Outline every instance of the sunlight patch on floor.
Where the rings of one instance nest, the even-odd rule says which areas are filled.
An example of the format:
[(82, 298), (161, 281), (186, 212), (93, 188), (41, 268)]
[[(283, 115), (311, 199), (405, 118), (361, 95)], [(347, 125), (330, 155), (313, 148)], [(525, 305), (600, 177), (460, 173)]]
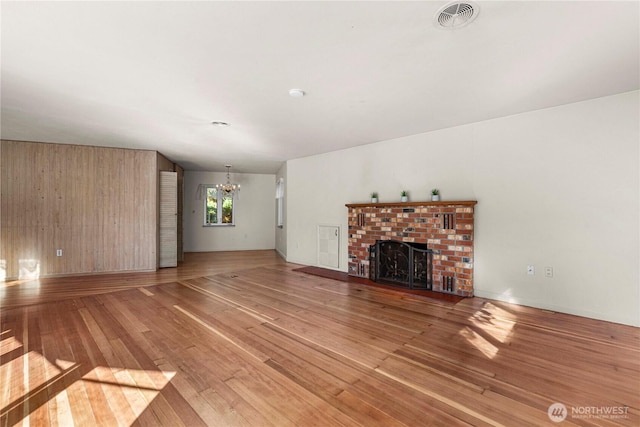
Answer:
[(497, 354), (499, 350), (498, 348), (486, 339), (469, 327), (465, 327), (458, 333), (463, 337), (472, 345), (488, 358), (493, 359)]
[(55, 362), (56, 366), (57, 366), (62, 370), (66, 370), (70, 368), (75, 365), (75, 362), (71, 361), (67, 361), (62, 359), (56, 359)]
[(10, 337), (0, 340), (0, 356), (2, 356), (12, 351), (23, 347), (21, 342), (16, 339), (12, 336), (8, 336)]
[(471, 316), (469, 320), (473, 325), (491, 336), (501, 343), (505, 343), (509, 338), (516, 323), (516, 322), (505, 318), (508, 314), (507, 312), (489, 303), (487, 303), (483, 309), (478, 311)]
[[(70, 400), (74, 400), (78, 404), (91, 406), (88, 396), (103, 393), (116, 414), (120, 425), (131, 425), (148, 407), (154, 399), (176, 374), (177, 372), (100, 366), (93, 368), (81, 378), (69, 383), (70, 374), (82, 369), (82, 365), (76, 362), (57, 358), (53, 363), (40, 353), (33, 351), (11, 357), (5, 356), (16, 350), (23, 349), (23, 343), (13, 336), (9, 336), (3, 331), (0, 343), (0, 354), (6, 357), (0, 368), (1, 389), (0, 398), (1, 416), (5, 417), (17, 411), (25, 414), (21, 421), (21, 425), (29, 425), (33, 414), (41, 410), (42, 405), (47, 405), (58, 425), (72, 425), (77, 424), (72, 411)], [(46, 392), (48, 399), (44, 402), (37, 397)]]
[[(29, 394), (35, 390), (52, 384), (59, 380), (63, 371), (43, 357), (40, 353), (33, 351), (27, 353), (4, 361), (0, 367), (0, 378), (4, 381), (0, 384), (2, 391), (0, 394), (0, 405), (3, 415), (26, 403)], [(22, 342), (13, 338), (10, 342), (8, 338), (2, 341), (7, 341), (17, 348), (23, 348)], [(40, 369), (31, 369), (36, 366)], [(49, 383), (52, 378), (55, 380)]]

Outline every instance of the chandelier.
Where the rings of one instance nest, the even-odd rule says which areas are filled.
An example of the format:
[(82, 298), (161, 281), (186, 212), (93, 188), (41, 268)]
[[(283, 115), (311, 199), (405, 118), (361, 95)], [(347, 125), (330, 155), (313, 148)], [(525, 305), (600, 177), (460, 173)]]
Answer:
[(240, 191), (240, 184), (232, 184), (230, 181), (230, 173), (229, 171), (232, 165), (224, 165), (227, 169), (227, 180), (225, 184), (216, 184), (215, 186), (216, 190), (222, 191), (225, 196), (231, 196)]

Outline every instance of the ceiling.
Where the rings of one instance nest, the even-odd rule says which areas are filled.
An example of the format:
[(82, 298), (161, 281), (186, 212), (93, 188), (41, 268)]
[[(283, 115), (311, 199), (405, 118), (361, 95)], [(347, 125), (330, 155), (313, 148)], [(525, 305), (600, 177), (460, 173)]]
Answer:
[[(432, 17), (447, 1), (187, 2), (1, 2), (1, 139), (79, 144), (157, 150), (188, 170), (224, 171), (225, 163), (233, 164), (232, 172), (275, 173), (286, 160), (638, 89), (639, 85), (639, 1), (478, 1), (479, 17), (467, 26), (453, 30), (438, 29)], [(289, 97), (291, 87), (306, 91), (305, 98)], [(227, 121), (231, 126), (213, 126), (212, 121)]]

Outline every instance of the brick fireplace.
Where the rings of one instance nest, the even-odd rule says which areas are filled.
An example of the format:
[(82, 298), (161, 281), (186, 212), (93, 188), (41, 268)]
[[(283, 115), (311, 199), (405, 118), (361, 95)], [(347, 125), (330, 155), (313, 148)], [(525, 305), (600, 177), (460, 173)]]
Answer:
[(349, 235), (348, 246), (349, 266), (348, 275), (369, 278), (371, 269), (369, 248), (379, 240), (391, 240), (410, 243), (426, 243), (427, 247), (433, 251), (432, 270), (432, 290), (467, 297), (473, 296), (473, 248), (474, 210), (477, 201), (441, 201), (437, 202), (371, 203), (359, 204), (347, 204)]

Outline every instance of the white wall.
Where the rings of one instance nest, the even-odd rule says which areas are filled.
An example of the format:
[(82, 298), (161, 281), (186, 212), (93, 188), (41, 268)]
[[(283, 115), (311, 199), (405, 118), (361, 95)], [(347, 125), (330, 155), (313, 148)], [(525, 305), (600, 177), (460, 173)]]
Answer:
[(232, 182), (242, 184), (239, 198), (235, 200), (235, 226), (229, 227), (204, 227), (204, 200), (196, 200), (196, 191), (199, 184), (213, 184), (226, 182), (226, 173), (185, 171), (184, 180), (185, 184), (184, 217), (184, 247), (186, 252), (227, 251), (275, 249), (275, 176), (266, 174), (245, 174), (231, 173)]
[[(477, 200), (475, 240), (475, 295), (574, 314), (640, 326), (640, 212), (639, 91), (627, 93), (378, 143), (287, 162), (287, 257), (289, 261), (310, 265), (317, 265), (317, 224), (336, 224), (342, 227), (340, 270), (347, 271), (347, 203), (369, 201), (369, 192), (378, 191), (381, 201), (399, 201), (401, 189), (409, 190), (410, 200), (427, 200), (431, 188), (438, 187), (444, 200)], [(525, 267), (530, 264), (536, 266), (536, 276), (527, 276)], [(554, 267), (554, 278), (544, 278), (545, 266)]]

